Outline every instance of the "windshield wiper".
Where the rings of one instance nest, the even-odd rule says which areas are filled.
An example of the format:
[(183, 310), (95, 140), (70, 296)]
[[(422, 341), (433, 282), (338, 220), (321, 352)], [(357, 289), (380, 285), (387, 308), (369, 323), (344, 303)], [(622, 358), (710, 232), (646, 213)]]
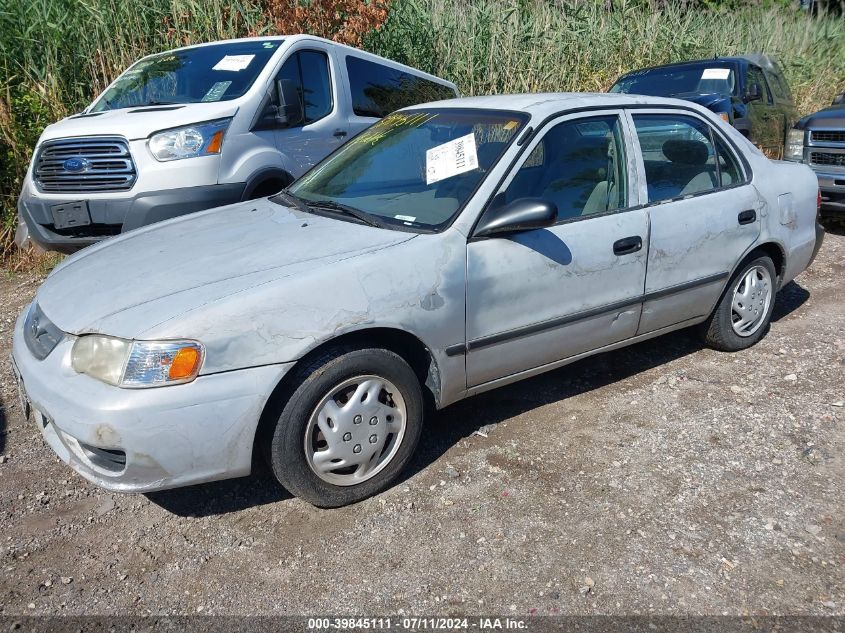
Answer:
[(158, 106), (179, 105), (178, 102), (167, 101), (149, 100), (149, 101), (131, 106), (126, 107), (139, 107)]
[(336, 211), (355, 218), (368, 225), (379, 228), (385, 228), (385, 224), (379, 220), (373, 215), (351, 206), (333, 201), (307, 201), (308, 206), (315, 208)]
[(274, 196), (272, 198), (282, 198), (302, 212), (309, 213), (312, 212), (307, 202), (303, 199), (290, 192), (286, 188)]

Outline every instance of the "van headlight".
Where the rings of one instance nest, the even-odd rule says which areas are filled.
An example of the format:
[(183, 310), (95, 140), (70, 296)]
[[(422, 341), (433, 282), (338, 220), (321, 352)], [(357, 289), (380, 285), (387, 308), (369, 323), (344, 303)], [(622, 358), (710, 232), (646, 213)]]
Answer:
[(204, 348), (199, 342), (186, 340), (174, 341), (135, 341), (100, 335), (85, 335), (76, 339), (71, 352), (71, 363), (74, 370), (115, 386), (127, 388), (145, 388), (190, 382), (197, 377), (204, 357)]
[(206, 155), (219, 154), (222, 148), (223, 140), (231, 118), (227, 118), (210, 122), (170, 129), (153, 134), (148, 141), (148, 146), (153, 156), (160, 161), (168, 161)]
[(784, 160), (803, 161), (804, 145), (804, 130), (794, 129), (790, 129), (787, 134), (786, 145), (784, 155)]

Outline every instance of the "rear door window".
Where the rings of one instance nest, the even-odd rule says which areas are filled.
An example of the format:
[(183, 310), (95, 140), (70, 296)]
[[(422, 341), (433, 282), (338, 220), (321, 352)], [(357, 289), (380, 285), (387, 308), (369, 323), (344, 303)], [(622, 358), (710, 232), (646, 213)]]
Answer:
[(452, 88), (400, 70), (353, 56), (347, 56), (346, 65), (349, 78), (354, 113), (359, 116), (381, 118), (394, 111), (409, 106), (427, 102), (453, 98), (458, 95)]
[(649, 202), (653, 203), (705, 192), (719, 188), (720, 184), (715, 150), (709, 126), (700, 120), (683, 115), (663, 114), (634, 114), (633, 118), (641, 149), (645, 169)]

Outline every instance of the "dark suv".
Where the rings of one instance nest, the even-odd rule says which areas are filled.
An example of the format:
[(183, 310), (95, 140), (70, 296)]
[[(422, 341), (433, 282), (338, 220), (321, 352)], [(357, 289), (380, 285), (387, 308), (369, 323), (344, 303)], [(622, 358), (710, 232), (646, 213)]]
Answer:
[(778, 65), (769, 56), (756, 54), (677, 63), (633, 71), (620, 77), (611, 88), (610, 92), (672, 97), (693, 101), (710, 109), (739, 130), (771, 158), (783, 158), (787, 131), (791, 129), (797, 117), (797, 111), (787, 83)]
[(821, 197), (821, 215), (830, 217), (835, 216), (845, 220), (845, 92), (836, 98), (831, 106), (800, 119), (793, 129), (789, 131), (785, 159), (804, 162), (815, 171), (818, 178)]

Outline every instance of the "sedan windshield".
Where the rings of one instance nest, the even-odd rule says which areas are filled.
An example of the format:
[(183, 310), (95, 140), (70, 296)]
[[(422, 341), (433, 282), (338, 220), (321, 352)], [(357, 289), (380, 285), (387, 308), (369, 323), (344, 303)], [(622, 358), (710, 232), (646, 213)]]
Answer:
[(622, 77), (611, 87), (610, 92), (615, 93), (638, 94), (666, 97), (700, 94), (722, 94), (727, 95), (736, 94), (735, 74), (730, 66), (723, 64), (704, 63), (679, 66), (672, 66), (636, 71)]
[(117, 80), (96, 102), (90, 112), (150, 105), (162, 105), (220, 101), (230, 100), (242, 96), (248, 89), (282, 42), (281, 40), (224, 43), (172, 51), (145, 58), (128, 69)]
[(437, 230), (447, 225), (469, 199), (528, 119), (524, 114), (500, 111), (430, 109), (396, 112), (383, 119), (356, 137), (286, 190), (316, 210), (342, 206), (375, 219), (382, 225), (415, 227), (425, 230)]

